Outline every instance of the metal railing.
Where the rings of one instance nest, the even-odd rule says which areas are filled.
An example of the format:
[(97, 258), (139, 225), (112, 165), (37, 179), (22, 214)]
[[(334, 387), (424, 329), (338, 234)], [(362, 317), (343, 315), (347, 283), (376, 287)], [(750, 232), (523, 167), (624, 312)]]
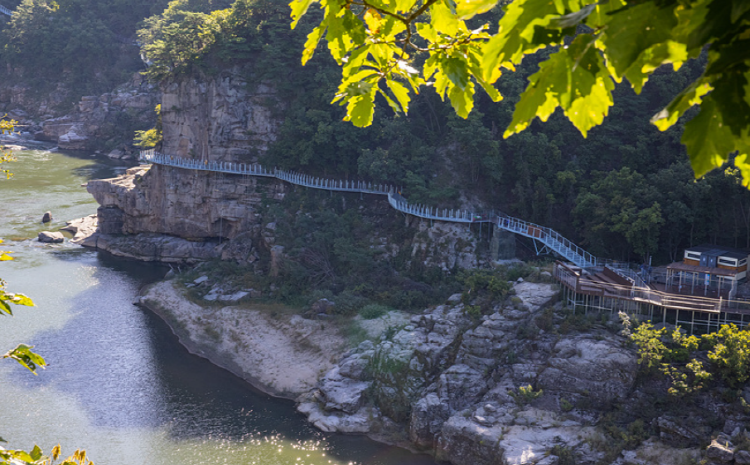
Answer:
[(362, 181), (336, 180), (316, 177), (275, 169), (269, 169), (257, 164), (236, 163), (189, 159), (162, 154), (152, 149), (141, 151), (140, 159), (146, 162), (186, 169), (210, 171), (253, 176), (273, 177), (297, 185), (324, 190), (387, 195), (389, 203), (393, 208), (406, 214), (432, 220), (462, 223), (490, 223), (500, 228), (538, 241), (562, 257), (580, 267), (604, 266), (608, 261), (598, 259), (552, 229), (499, 213), (477, 213), (466, 210), (446, 209), (411, 204), (399, 194), (400, 190), (391, 185), (370, 183)]
[(553, 267), (553, 274), (555, 278), (567, 287), (577, 293), (617, 299), (635, 301), (672, 309), (718, 313), (722, 312), (731, 313), (750, 313), (750, 301), (676, 294), (644, 287), (627, 286), (618, 284), (581, 280), (581, 274), (559, 262)]

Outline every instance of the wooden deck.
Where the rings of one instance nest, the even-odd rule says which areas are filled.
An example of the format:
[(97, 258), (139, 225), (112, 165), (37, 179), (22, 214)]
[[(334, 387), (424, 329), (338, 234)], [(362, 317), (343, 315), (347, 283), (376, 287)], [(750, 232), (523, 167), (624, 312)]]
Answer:
[(644, 305), (651, 305), (667, 309), (709, 313), (715, 314), (722, 313), (728, 313), (742, 315), (750, 315), (750, 301), (744, 300), (729, 300), (723, 295), (719, 295), (714, 291), (708, 295), (702, 295), (697, 292), (690, 294), (687, 288), (680, 292), (667, 291), (663, 283), (657, 283), (651, 284), (647, 287), (636, 287), (633, 282), (606, 267), (601, 271), (590, 272), (577, 267), (557, 261), (554, 268), (554, 276), (561, 284), (577, 295), (588, 297), (591, 303), (591, 297), (597, 298), (600, 305), (608, 299), (636, 303)]

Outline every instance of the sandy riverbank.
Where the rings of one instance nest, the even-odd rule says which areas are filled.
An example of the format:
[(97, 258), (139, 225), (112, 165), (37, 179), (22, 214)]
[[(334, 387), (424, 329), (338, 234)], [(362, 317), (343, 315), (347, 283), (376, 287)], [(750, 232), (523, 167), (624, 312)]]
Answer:
[(180, 340), (191, 352), (203, 357), (241, 377), (260, 390), (274, 396), (294, 399), (313, 388), (321, 375), (327, 372), (346, 350), (346, 341), (335, 324), (304, 319), (298, 315), (281, 312), (262, 311), (248, 306), (204, 307), (189, 300), (174, 281), (162, 281), (146, 289), (141, 299), (141, 303), (164, 319), (171, 327)]

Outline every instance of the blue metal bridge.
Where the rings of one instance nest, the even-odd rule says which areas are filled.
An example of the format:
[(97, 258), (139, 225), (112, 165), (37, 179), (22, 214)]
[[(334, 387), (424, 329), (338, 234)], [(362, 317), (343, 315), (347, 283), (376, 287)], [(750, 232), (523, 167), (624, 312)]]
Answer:
[(478, 213), (465, 210), (436, 208), (422, 205), (411, 204), (403, 197), (395, 186), (383, 184), (374, 184), (362, 181), (339, 180), (320, 178), (298, 173), (287, 172), (279, 169), (269, 169), (257, 164), (233, 163), (191, 159), (166, 155), (152, 150), (141, 151), (140, 159), (145, 162), (185, 169), (274, 178), (297, 185), (322, 190), (383, 195), (387, 196), (389, 204), (395, 209), (409, 215), (432, 220), (459, 223), (489, 223), (500, 229), (533, 239), (537, 245), (537, 253), (553, 252), (568, 261), (582, 268), (609, 266), (613, 268), (620, 268), (616, 262), (598, 259), (552, 229), (503, 214), (495, 212), (487, 213)]
[(0, 13), (8, 16), (12, 16), (13, 15), (13, 11), (1, 5), (0, 6)]

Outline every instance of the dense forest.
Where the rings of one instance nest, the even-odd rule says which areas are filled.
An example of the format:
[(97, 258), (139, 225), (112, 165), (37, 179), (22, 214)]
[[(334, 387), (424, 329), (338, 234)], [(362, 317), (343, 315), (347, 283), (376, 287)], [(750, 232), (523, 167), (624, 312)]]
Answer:
[[(284, 0), (188, 0), (162, 1), (120, 0), (27, 0), (7, 4), (17, 12), (2, 30), (2, 60), (6, 83), (21, 79), (47, 89), (53, 85), (68, 86), (76, 96), (108, 89), (136, 70), (142, 70), (152, 81), (164, 83), (190, 75), (211, 75), (234, 63), (248, 64), (248, 83), (273, 82), (285, 104), (281, 134), (260, 161), (273, 165), (332, 176), (354, 176), (401, 185), (410, 201), (434, 205), (494, 209), (554, 228), (596, 255), (639, 262), (652, 254), (656, 263), (677, 259), (684, 247), (707, 242), (742, 248), (750, 247), (750, 194), (739, 183), (739, 173), (729, 167), (695, 181), (684, 148), (679, 144), (682, 124), (662, 133), (649, 124), (649, 118), (666, 104), (678, 89), (702, 71), (701, 59), (692, 61), (677, 71), (661, 69), (637, 96), (626, 84), (616, 87), (615, 105), (602, 126), (592, 129), (586, 139), (566, 120), (556, 114), (546, 124), (534, 123), (528, 131), (503, 140), (502, 133), (511, 118), (513, 106), (529, 75), (535, 71), (538, 60), (528, 59), (515, 73), (505, 74), (498, 85), (506, 100), (494, 104), (484, 95), (466, 121), (460, 118), (429, 89), (413, 100), (408, 116), (396, 117), (388, 111), (377, 111), (373, 126), (360, 130), (342, 121), (345, 109), (330, 104), (341, 76), (337, 65), (324, 53), (318, 53), (304, 69), (300, 63), (301, 47), (319, 12), (313, 12), (296, 30), (290, 30), (289, 8)], [(501, 12), (496, 8), (473, 22), (495, 21)], [(150, 63), (145, 69), (138, 52)]]

